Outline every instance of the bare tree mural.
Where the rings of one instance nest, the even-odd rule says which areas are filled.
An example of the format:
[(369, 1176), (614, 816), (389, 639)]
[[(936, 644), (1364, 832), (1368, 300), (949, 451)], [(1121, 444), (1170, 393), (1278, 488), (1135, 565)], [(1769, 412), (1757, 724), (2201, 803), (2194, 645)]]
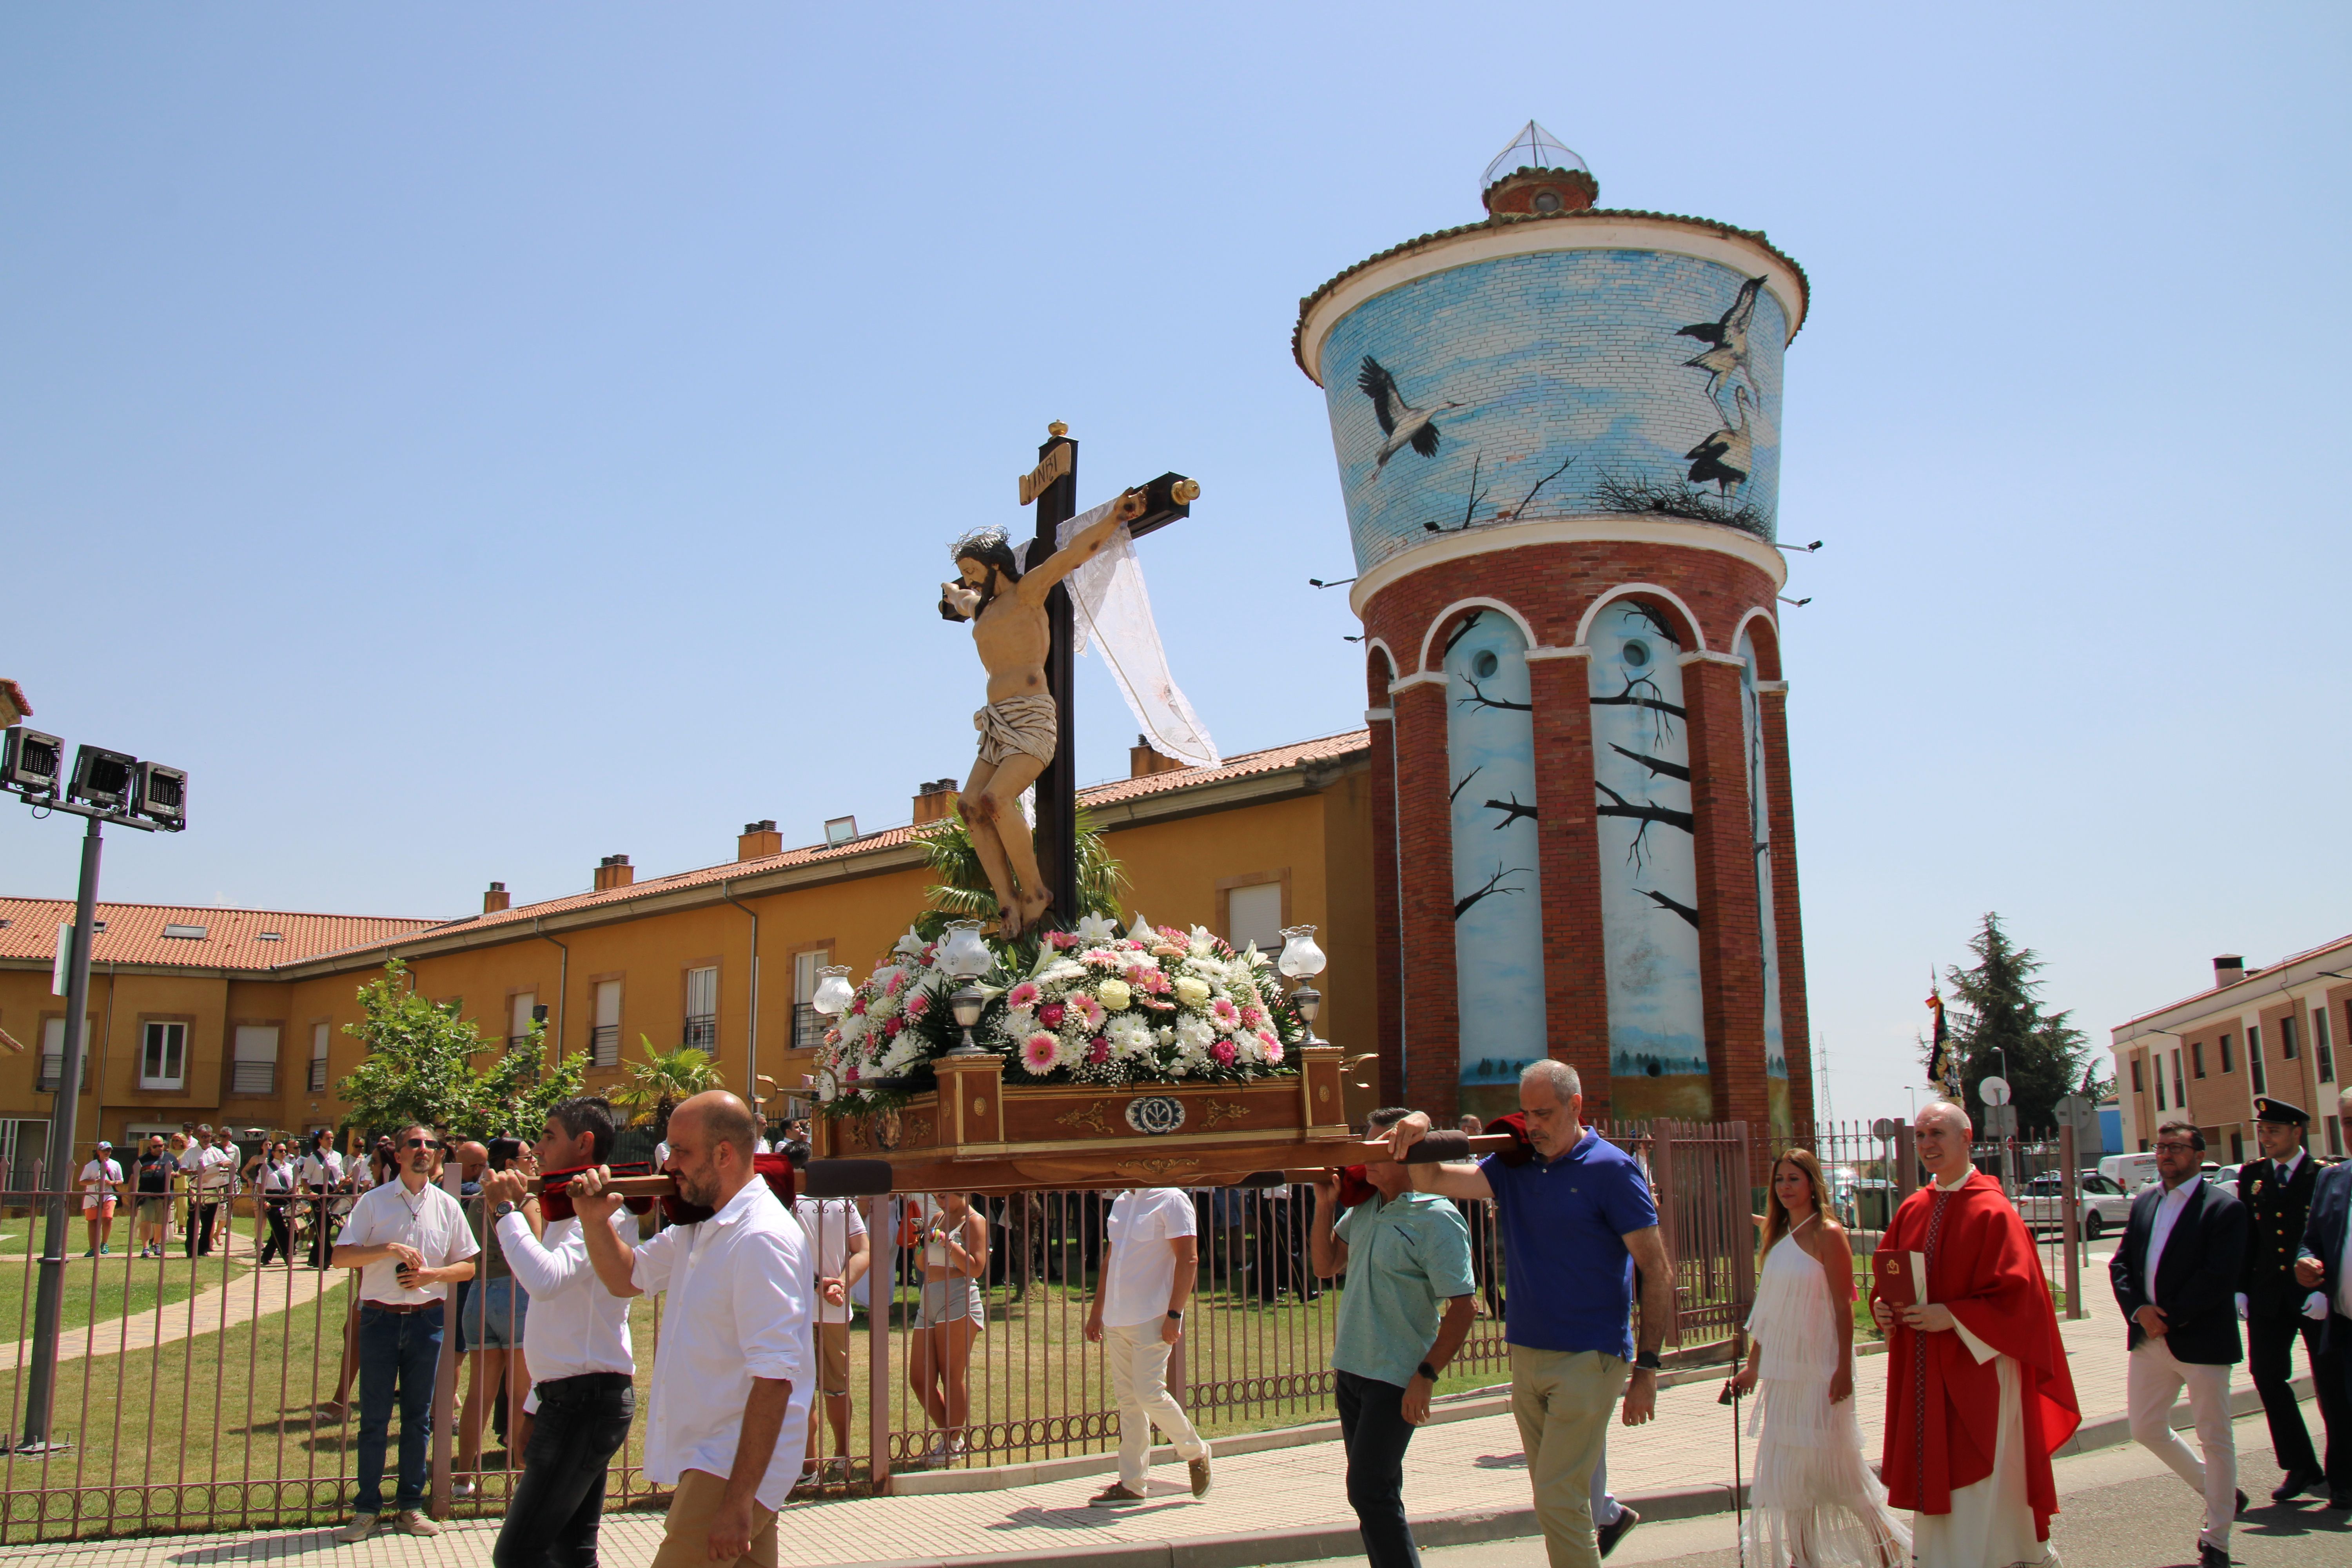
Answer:
[(1505, 879), (1514, 876), (1533, 874), (1533, 868), (1516, 868), (1505, 869), (1498, 860), (1496, 871), (1478, 888), (1458, 900), (1454, 905), (1454, 917), (1457, 921), (1471, 909), (1488, 897), (1515, 894), (1527, 890), (1522, 888), (1501, 886)]

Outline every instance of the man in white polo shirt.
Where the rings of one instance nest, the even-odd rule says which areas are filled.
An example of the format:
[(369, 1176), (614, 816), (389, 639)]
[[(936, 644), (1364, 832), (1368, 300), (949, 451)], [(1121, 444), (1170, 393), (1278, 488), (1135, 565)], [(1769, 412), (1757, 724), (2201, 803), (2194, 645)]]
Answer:
[(1197, 1221), (1191, 1195), (1179, 1188), (1150, 1188), (1121, 1192), (1110, 1207), (1099, 1287), (1083, 1329), (1087, 1340), (1102, 1342), (1121, 1423), (1118, 1479), (1089, 1501), (1098, 1507), (1144, 1501), (1152, 1426), (1156, 1423), (1189, 1467), (1191, 1489), (1195, 1498), (1205, 1495), (1211, 1484), (1210, 1450), (1167, 1388), (1167, 1366), (1171, 1350), (1181, 1338), (1185, 1311), (1197, 1275)]
[(654, 1373), (643, 1468), (647, 1480), (675, 1488), (655, 1568), (690, 1568), (742, 1562), (771, 1568), (779, 1563), (775, 1514), (794, 1486), (805, 1449), (811, 1390), (812, 1268), (802, 1228), (753, 1167), (758, 1122), (740, 1097), (712, 1089), (686, 1100), (668, 1121), (668, 1168), (685, 1201), (716, 1212), (697, 1223), (673, 1225), (634, 1251), (608, 1223), (621, 1198), (606, 1191), (602, 1168), (575, 1179), (571, 1191), (595, 1270), (607, 1289), (623, 1298), (668, 1291)]
[[(534, 1237), (527, 1216), (531, 1183), (520, 1167), (511, 1165), (482, 1175), (481, 1197), (491, 1207), (506, 1263), (531, 1300), (522, 1331), (522, 1352), (535, 1383), (524, 1406), (533, 1418), (522, 1466), (492, 1557), (496, 1568), (588, 1568), (594, 1563), (609, 1463), (628, 1435), (635, 1410), (629, 1302), (607, 1290), (594, 1272), (578, 1218), (547, 1220), (542, 1236)], [(551, 1109), (534, 1154), (539, 1172), (551, 1173), (608, 1161), (616, 1134), (612, 1108), (604, 1099), (575, 1097)], [(616, 1206), (604, 1223), (618, 1228), (627, 1211)]]
[[(816, 1199), (802, 1196), (792, 1206), (809, 1247), (814, 1273), (815, 1366), (823, 1405), (812, 1397), (808, 1449), (803, 1469), (803, 1479), (816, 1476), (823, 1455), (819, 1426), (831, 1425), (838, 1467), (845, 1478), (849, 1451), (850, 1392), (849, 1382), (850, 1293), (866, 1275), (871, 1261), (868, 1228), (854, 1199)], [(810, 1152), (806, 1142), (786, 1142), (781, 1151), (797, 1166), (805, 1166)]]
[(399, 1468), (394, 1502), (396, 1528), (409, 1535), (437, 1536), (440, 1528), (424, 1515), (433, 1393), (441, 1346), (445, 1299), (451, 1285), (473, 1277), (478, 1248), (457, 1201), (436, 1184), (442, 1142), (431, 1129), (411, 1124), (394, 1141), (400, 1163), (398, 1178), (373, 1188), (358, 1199), (331, 1256), (335, 1267), (360, 1270), (358, 1345), (361, 1414), (356, 1448), (356, 1491), (353, 1520), (335, 1533), (345, 1543), (362, 1542), (375, 1531), (381, 1513), (383, 1454), (395, 1393), (401, 1406)]

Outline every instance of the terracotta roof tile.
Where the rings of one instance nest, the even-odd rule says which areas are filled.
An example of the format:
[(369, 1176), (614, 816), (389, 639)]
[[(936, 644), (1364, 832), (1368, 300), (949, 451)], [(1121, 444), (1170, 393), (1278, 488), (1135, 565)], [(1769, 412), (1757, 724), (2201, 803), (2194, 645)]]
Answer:
[[(485, 931), (588, 908), (613, 905), (793, 867), (851, 859), (914, 844), (934, 828), (901, 826), (869, 833), (840, 845), (815, 845), (635, 881), (625, 887), (581, 892), (446, 921), (264, 913), (256, 911), (137, 905), (101, 905), (108, 929), (96, 939), (95, 961), (264, 969), (360, 951), (431, 931), (435, 934)], [(1080, 788), (1081, 805), (1108, 806), (1343, 758), (1369, 749), (1369, 730), (1359, 730), (1232, 756), (1214, 768), (1186, 768), (1142, 777), (1112, 780)], [(13, 922), (0, 931), (0, 957), (51, 957), (56, 924), (72, 915), (70, 901), (0, 899), (0, 916)], [(165, 923), (206, 925), (209, 936), (203, 942), (162, 935)], [(255, 939), (260, 931), (278, 931), (284, 940), (267, 943)]]
[[(301, 913), (199, 907), (100, 902), (95, 918), (105, 925), (93, 938), (93, 963), (162, 964), (261, 971), (329, 952), (413, 933), (441, 923), (433, 920)], [(52, 960), (58, 926), (74, 919), (73, 900), (0, 897), (0, 958)], [(167, 926), (204, 931), (202, 938), (163, 934)]]
[[(2246, 973), (2248, 979), (2259, 978), (2338, 949), (2352, 949), (2352, 934), (2347, 934), (2299, 952), (2285, 956), (2268, 965), (2250, 966)], [(2147, 1010), (2111, 1027), (2111, 1032), (2123, 1029), (2166, 1014), (2195, 1001), (2247, 983), (2242, 979), (2228, 986), (2212, 985), (2158, 1007)]]

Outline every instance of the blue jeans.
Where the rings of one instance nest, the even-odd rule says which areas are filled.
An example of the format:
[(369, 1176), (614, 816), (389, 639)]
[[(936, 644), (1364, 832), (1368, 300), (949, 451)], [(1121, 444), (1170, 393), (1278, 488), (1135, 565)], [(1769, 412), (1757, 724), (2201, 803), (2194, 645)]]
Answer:
[(357, 1441), (355, 1512), (381, 1513), (384, 1449), (396, 1390), (400, 1405), (401, 1429), (395, 1511), (423, 1509), (427, 1487), (432, 1401), (442, 1343), (442, 1311), (438, 1303), (424, 1312), (394, 1313), (363, 1304), (361, 1310), (359, 1334), (360, 1419)]

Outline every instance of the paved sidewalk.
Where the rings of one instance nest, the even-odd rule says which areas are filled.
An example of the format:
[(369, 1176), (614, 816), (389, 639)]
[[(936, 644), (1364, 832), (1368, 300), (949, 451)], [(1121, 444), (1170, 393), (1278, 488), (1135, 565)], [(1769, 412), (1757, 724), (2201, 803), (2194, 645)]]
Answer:
[[(1084, 1500), (1102, 1481), (1087, 1476), (989, 1491), (942, 1492), (788, 1506), (783, 1518), (785, 1559), (796, 1564), (937, 1563), (971, 1558), (1055, 1559), (1093, 1568), (1213, 1568), (1360, 1552), (1341, 1487), (1338, 1445), (1326, 1442), (1230, 1456), (1218, 1463), (1213, 1493), (1197, 1502), (1182, 1489), (1181, 1466), (1161, 1466), (1148, 1503), (1120, 1510), (1091, 1510)], [(1423, 1543), (1433, 1546), (1526, 1534), (1533, 1528), (1521, 1447), (1511, 1417), (1502, 1413), (1433, 1426), (1416, 1436), (1407, 1462), (1406, 1498)], [(161, 1568), (333, 1554), (358, 1568), (483, 1568), (496, 1536), (496, 1521), (466, 1521), (434, 1540), (382, 1536), (360, 1548), (337, 1547), (324, 1530), (162, 1537), (0, 1550), (0, 1563), (80, 1568)], [(1709, 1379), (1662, 1391), (1659, 1420), (1640, 1428), (1612, 1427), (1609, 1458), (1612, 1489), (1653, 1518), (1684, 1517), (1728, 1508), (1736, 1458), (1732, 1412), (1716, 1403), (1718, 1383)], [(2104, 1292), (2085, 1292), (2105, 1310), (2062, 1328), (2086, 1419), (2081, 1449), (2124, 1442), (2125, 1363), (2121, 1321)], [(661, 1531), (657, 1515), (608, 1515), (604, 1557), (615, 1564), (650, 1562)], [(1856, 1395), (1869, 1449), (1878, 1445), (1888, 1359), (1875, 1354), (1857, 1360)], [(1750, 1472), (1753, 1443), (1738, 1439), (1738, 1475)], [(2242, 1384), (2241, 1405), (2252, 1406), (2251, 1384)]]

